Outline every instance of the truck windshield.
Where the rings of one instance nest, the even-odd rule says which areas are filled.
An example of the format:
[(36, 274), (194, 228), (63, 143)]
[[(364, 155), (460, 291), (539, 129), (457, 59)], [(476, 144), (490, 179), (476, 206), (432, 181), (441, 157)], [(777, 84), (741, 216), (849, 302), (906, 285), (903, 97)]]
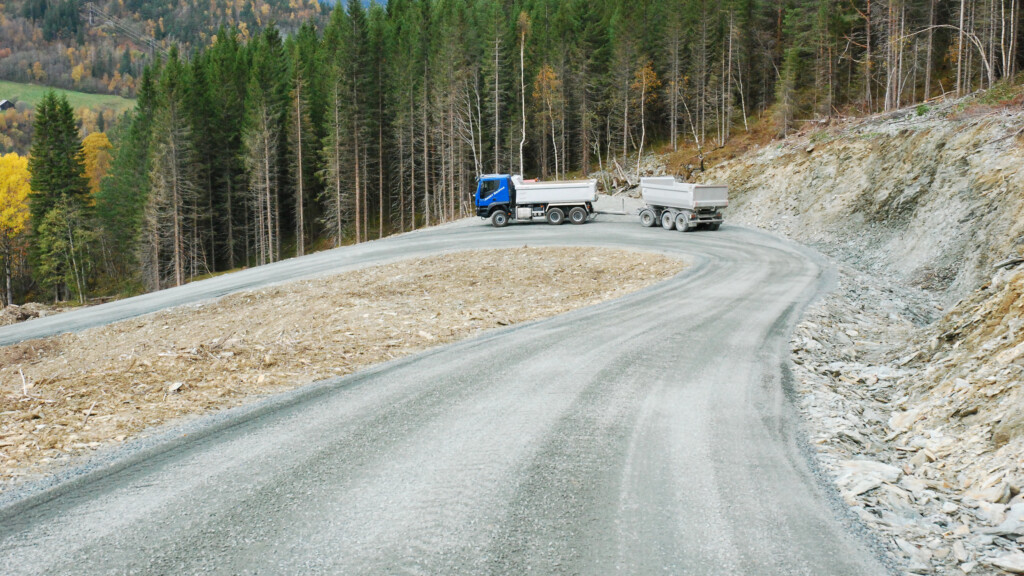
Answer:
[(499, 190), (500, 186), (500, 180), (489, 180), (483, 182), (481, 187), (480, 196), (481, 199), (485, 199), (493, 194)]

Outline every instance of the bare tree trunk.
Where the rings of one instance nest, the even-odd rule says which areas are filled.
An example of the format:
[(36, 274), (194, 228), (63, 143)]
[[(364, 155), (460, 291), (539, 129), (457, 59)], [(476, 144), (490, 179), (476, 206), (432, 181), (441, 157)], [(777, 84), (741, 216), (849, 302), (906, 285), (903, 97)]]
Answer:
[(521, 140), (519, 146), (519, 174), (523, 176), (524, 170), (523, 151), (526, 139), (526, 121), (525, 98), (525, 59), (524, 61), (526, 29), (524, 27), (521, 33), (520, 54), (521, 90), (521, 108), (522, 120)]
[(176, 143), (171, 143), (171, 161), (175, 171), (172, 175), (171, 183), (172, 187), (172, 226), (173, 250), (172, 255), (175, 280), (175, 286), (179, 286), (183, 284), (183, 270), (182, 253), (183, 249), (181, 237), (182, 227), (180, 213), (181, 207), (180, 176), (176, 171), (178, 166), (177, 157), (177, 148)]
[(80, 304), (84, 304), (85, 297), (83, 285), (83, 279), (81, 276), (77, 261), (74, 234), (71, 225), (70, 218), (70, 214), (66, 214), (65, 221), (67, 225), (67, 237), (69, 242), (70, 252), (70, 256), (73, 274), (76, 284)]
[(626, 77), (623, 104), (623, 132), (622, 155), (625, 163), (625, 158), (628, 152), (629, 124), (629, 91), (630, 87), (628, 74)]
[(587, 86), (587, 80), (586, 65), (584, 64), (580, 79), (581, 94), (580, 99), (581, 107), (580, 111), (581, 139), (581, 170), (584, 177), (589, 176), (590, 144), (590, 132), (591, 122), (589, 110), (589, 102)]
[(416, 208), (417, 204), (416, 193), (416, 185), (417, 181), (416, 170), (416, 154), (415, 143), (416, 117), (414, 109), (415, 97), (410, 89), (409, 98), (409, 102), (410, 108), (409, 113), (410, 145), (410, 164), (411, 176), (410, 180), (411, 186), (411, 199), (410, 203), (411, 209), (411, 226), (412, 230), (416, 230), (417, 226), (416, 215)]
[(334, 124), (333, 128), (334, 132), (331, 142), (333, 147), (331, 160), (335, 163), (332, 178), (332, 183), (334, 186), (333, 195), (335, 215), (335, 247), (340, 246), (343, 238), (343, 216), (341, 180), (342, 168), (342, 153), (341, 146), (342, 138), (341, 129), (340, 102), (336, 101), (334, 105)]
[(384, 190), (383, 167), (383, 113), (382, 106), (380, 106), (380, 121), (378, 124), (379, 135), (378, 133), (378, 216), (379, 220), (378, 233), (378, 238), (383, 238)]
[(227, 229), (227, 238), (229, 262), (229, 269), (235, 269), (236, 263), (233, 215), (233, 177), (229, 174), (226, 180), (227, 186), (226, 211)]
[(867, 9), (865, 13), (866, 27), (866, 53), (865, 76), (866, 104), (868, 112), (871, 112), (873, 108), (872, 99), (873, 65), (872, 42), (872, 4), (871, 0), (867, 0)]
[(274, 221), (271, 177), (269, 136), (269, 132), (264, 140), (265, 144), (264, 151), (264, 169), (265, 189), (264, 187), (266, 215), (265, 221), (266, 227), (266, 252), (267, 260), (263, 263), (274, 262)]
[(934, 29), (930, 27), (934, 26), (936, 0), (929, 0), (929, 18), (928, 25), (929, 27), (927, 40), (925, 79), (924, 98), (927, 101), (931, 96), (931, 82), (933, 58)]
[(500, 103), (499, 96), (500, 92), (499, 87), (499, 60), (500, 36), (496, 33), (495, 39), (494, 58), (494, 155), (494, 169), (495, 173), (500, 173)]
[(362, 188), (361, 195), (362, 199), (363, 231), (363, 241), (368, 241), (369, 237), (368, 215), (369, 209), (369, 176), (368, 172), (369, 168), (369, 164), (367, 147), (364, 145), (363, 150), (362, 164), (363, 168), (362, 179)]
[[(749, 132), (749, 128), (747, 116), (748, 116), (747, 110), (745, 104), (745, 91), (742, 74), (742, 61), (737, 67), (737, 76), (738, 88), (741, 101), (741, 111), (743, 115), (744, 128), (746, 132)], [(830, 67), (832, 61), (830, 57)], [(830, 96), (830, 102), (832, 99)]]
[(733, 39), (734, 41), (734, 15), (731, 9), (729, 14), (728, 41), (728, 54), (725, 78), (725, 94), (723, 94), (723, 98), (726, 103), (725, 110), (724, 135), (723, 146), (730, 136), (731, 121), (733, 110), (732, 87)]
[(641, 162), (645, 140), (646, 131), (645, 112), (645, 106), (647, 83), (647, 73), (646, 68), (641, 70), (642, 80), (642, 87), (640, 103), (641, 105), (641, 134), (640, 145), (638, 150), (636, 174), (638, 180), (640, 177), (640, 172)]
[(405, 161), (404, 141), (405, 137), (404, 128), (397, 130), (399, 138), (399, 177), (398, 181), (399, 187), (399, 232), (405, 232)]
[(1019, 4), (1020, 0), (1010, 0), (1009, 33), (1008, 64), (1005, 76), (1013, 79), (1017, 71), (1017, 50), (1019, 32), (1018, 28), (1020, 19), (1020, 9)]
[(554, 151), (555, 171), (555, 179), (558, 180), (559, 170), (559, 153), (558, 144), (556, 138), (556, 125), (551, 104), (550, 97), (547, 100), (547, 104), (549, 119), (551, 127), (552, 146)]
[(296, 87), (296, 122), (297, 180), (296, 207), (296, 254), (300, 257), (304, 255), (304, 181), (303, 158), (303, 144), (302, 133), (303, 111), (301, 105), (301, 82), (297, 82)]
[(963, 95), (963, 62), (964, 52), (963, 48), (964, 38), (964, 25), (966, 4), (966, 0), (961, 0), (960, 5), (959, 24), (957, 54), (957, 71), (956, 92), (958, 97)]
[(673, 27), (670, 52), (671, 62), (670, 107), (670, 136), (673, 152), (678, 151), (678, 125), (679, 117), (678, 110), (680, 70), (680, 60), (679, 56), (680, 44), (679, 31), (677, 27)]
[(361, 153), (359, 137), (359, 122), (356, 118), (353, 134), (354, 141), (355, 179), (354, 185), (355, 189), (355, 231), (356, 243), (362, 242), (361, 183), (361, 178), (362, 174), (360, 161), (361, 159)]
[(423, 158), (424, 210), (425, 221), (423, 226), (430, 226), (430, 189), (429, 174), (430, 170), (429, 153), (428, 114), (427, 74), (425, 73), (422, 113)]
[(248, 265), (252, 258), (251, 249), (252, 248), (250, 243), (251, 237), (249, 226), (250, 224), (248, 216), (250, 210), (248, 195), (244, 195), (243, 198), (243, 212), (246, 216), (243, 218), (244, 226), (243, 228), (245, 252), (245, 264)]
[(5, 253), (4, 261), (5, 267), (5, 297), (6, 305), (11, 307), (14, 303), (13, 301), (12, 280), (12, 276), (11, 259), (12, 251), (8, 249)]

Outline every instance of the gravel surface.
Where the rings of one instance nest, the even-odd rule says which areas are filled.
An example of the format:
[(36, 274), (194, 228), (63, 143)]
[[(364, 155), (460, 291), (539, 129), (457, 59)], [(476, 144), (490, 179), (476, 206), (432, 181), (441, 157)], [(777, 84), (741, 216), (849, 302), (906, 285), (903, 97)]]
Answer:
[[(829, 284), (830, 270), (822, 258), (785, 240), (728, 225), (716, 233), (683, 234), (639, 227), (632, 217), (604, 217), (584, 227), (521, 225), (497, 231), (477, 220), (322, 256), (313, 265), (296, 260), (275, 270), (252, 270), (247, 282), (280, 280), (281, 274), (384, 259), (469, 246), (597, 245), (652, 250), (693, 259), (690, 271), (629, 296), (538, 322), (492, 332), (339, 379), (332, 380), (167, 433), (159, 443), (130, 445), (55, 485), (10, 495), (0, 513), (0, 563), (17, 574), (138, 573), (493, 573), (882, 574), (887, 571), (857, 520), (846, 515), (836, 492), (819, 474), (801, 435), (787, 364), (789, 335), (805, 307)], [(200, 298), (223, 287), (197, 286), (161, 297), (173, 300)], [(103, 315), (98, 316), (70, 319), (86, 325)], [(157, 300), (115, 313), (163, 304)]]

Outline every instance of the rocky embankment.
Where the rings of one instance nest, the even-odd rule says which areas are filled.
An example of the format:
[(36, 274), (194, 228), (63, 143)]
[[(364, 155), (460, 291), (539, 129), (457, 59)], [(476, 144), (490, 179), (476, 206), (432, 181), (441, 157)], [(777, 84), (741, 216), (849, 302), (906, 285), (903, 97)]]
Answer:
[(964, 101), (933, 108), (920, 115), (913, 108), (868, 120), (825, 127), (803, 133), (711, 168), (701, 179), (730, 183), (732, 193), (731, 220), (772, 230), (822, 249), (862, 270), (890, 275), (901, 284), (922, 288), (952, 303), (990, 279), (994, 264), (1017, 252), (1024, 240), (1024, 114), (1020, 108), (958, 112)]
[(730, 221), (771, 230), (812, 246), (833, 257), (839, 269), (837, 290), (812, 309), (792, 339), (797, 401), (809, 421), (809, 435), (847, 504), (888, 543), (903, 570), (915, 574), (1024, 574), (1024, 264), (997, 266), (1016, 254), (1024, 238), (1024, 111), (972, 107), (962, 100), (921, 112), (914, 110), (809, 131), (712, 168), (702, 178), (731, 185)]

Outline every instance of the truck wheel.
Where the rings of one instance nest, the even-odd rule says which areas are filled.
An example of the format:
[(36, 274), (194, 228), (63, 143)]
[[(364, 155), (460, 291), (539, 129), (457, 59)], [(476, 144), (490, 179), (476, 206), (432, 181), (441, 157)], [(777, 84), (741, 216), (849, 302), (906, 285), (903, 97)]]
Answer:
[(499, 228), (504, 227), (508, 224), (509, 218), (508, 214), (502, 210), (497, 210), (492, 214), (491, 219), (493, 226)]
[(656, 225), (657, 219), (653, 211), (649, 209), (645, 209), (640, 212), (639, 217), (641, 225), (645, 227), (652, 227)]
[(560, 225), (564, 222), (565, 218), (565, 213), (559, 208), (551, 208), (547, 213), (547, 220), (550, 224), (555, 225)]
[(569, 219), (572, 224), (579, 225), (583, 224), (587, 221), (588, 214), (586, 209), (581, 207), (575, 207), (570, 210), (569, 215)]
[(690, 221), (689, 214), (685, 213), (680, 213), (676, 219), (676, 226), (679, 231), (686, 232), (691, 232), (697, 229), (698, 225)]
[(719, 229), (722, 223), (714, 223), (709, 225), (709, 230), (714, 231), (720, 230)]
[(675, 225), (675, 215), (667, 211), (662, 213), (661, 221), (662, 227), (667, 230), (672, 230)]

